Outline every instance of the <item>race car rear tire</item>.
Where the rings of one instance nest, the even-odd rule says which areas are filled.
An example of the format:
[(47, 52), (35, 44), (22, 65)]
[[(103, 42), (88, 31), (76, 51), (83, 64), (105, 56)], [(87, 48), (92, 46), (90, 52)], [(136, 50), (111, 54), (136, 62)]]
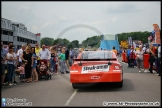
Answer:
[(79, 88), (78, 84), (72, 83), (73, 90), (74, 89), (75, 89)]

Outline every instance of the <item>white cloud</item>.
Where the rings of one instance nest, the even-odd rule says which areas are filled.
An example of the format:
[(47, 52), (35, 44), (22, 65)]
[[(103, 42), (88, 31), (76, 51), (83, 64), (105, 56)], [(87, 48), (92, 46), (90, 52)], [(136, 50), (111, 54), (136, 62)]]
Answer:
[(96, 21), (91, 23), (94, 25), (98, 25), (102, 23), (102, 21)]
[(114, 22), (119, 18), (117, 17), (115, 17), (111, 20)]
[(29, 9), (29, 7), (21, 5), (20, 8), (21, 9)]
[(62, 20), (66, 20), (68, 18), (64, 16), (62, 16), (58, 17)]
[(41, 28), (45, 28), (46, 27), (50, 24), (52, 23), (50, 22), (49, 22), (45, 23), (45, 24), (41, 26)]
[[(41, 38), (48, 36), (51, 38), (56, 38), (60, 32), (69, 27), (73, 25), (79, 24), (83, 24), (91, 26), (97, 29), (103, 33), (103, 34), (112, 33), (134, 32), (137, 31), (152, 31), (153, 29), (152, 24), (157, 23), (161, 29), (161, 7), (160, 2), (117, 2), (106, 2), (2, 2), (2, 18), (8, 19), (14, 22), (19, 22), (24, 24), (28, 29), (31, 27), (32, 32), (39, 33), (39, 31), (42, 35)], [(88, 37), (94, 36), (99, 34), (94, 31), (86, 28), (80, 29), (81, 28), (70, 30), (62, 36), (70, 40), (78, 39), (80, 42)]]
[(32, 26), (32, 32), (36, 33), (38, 30), (38, 26)]

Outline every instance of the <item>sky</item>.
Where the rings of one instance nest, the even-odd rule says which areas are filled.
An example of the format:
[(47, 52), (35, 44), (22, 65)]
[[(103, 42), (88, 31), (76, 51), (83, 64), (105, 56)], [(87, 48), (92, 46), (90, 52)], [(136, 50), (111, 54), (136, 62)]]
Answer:
[(77, 40), (81, 43), (81, 42), (89, 37), (103, 34), (117, 34), (127, 32), (145, 31), (149, 31), (149, 32), (153, 31), (153, 24), (158, 24), (161, 30), (161, 16), (160, 12), (161, 8), (161, 4), (160, 1), (150, 2), (98, 2), (71, 2), (55, 2), (31, 2), (2, 1), (1, 4), (1, 17), (10, 20), (14, 22), (19, 22), (23, 24), (27, 27), (27, 30), (32, 32), (36, 34), (37, 33), (41, 33), (41, 38), (48, 37), (55, 39), (60, 38), (65, 38), (70, 41)]

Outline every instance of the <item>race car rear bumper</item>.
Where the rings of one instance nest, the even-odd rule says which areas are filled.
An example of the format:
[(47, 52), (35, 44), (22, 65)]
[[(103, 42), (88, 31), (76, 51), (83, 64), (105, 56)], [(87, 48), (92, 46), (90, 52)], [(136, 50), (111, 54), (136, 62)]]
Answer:
[(106, 73), (96, 73), (86, 74), (82, 74), (74, 73), (70, 74), (70, 82), (73, 83), (90, 83), (105, 82), (121, 82), (123, 79), (123, 73), (121, 72), (110, 72)]

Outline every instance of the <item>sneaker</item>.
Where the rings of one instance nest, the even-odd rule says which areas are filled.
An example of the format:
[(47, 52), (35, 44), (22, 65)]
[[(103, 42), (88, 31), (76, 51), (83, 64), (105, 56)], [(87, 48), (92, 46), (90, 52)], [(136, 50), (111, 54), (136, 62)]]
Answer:
[(140, 69), (139, 72), (140, 73), (141, 73)]
[(145, 73), (147, 73), (147, 70), (144, 70)]
[(14, 83), (12, 83), (12, 85), (17, 85)]
[(158, 74), (157, 73), (154, 69), (153, 72), (154, 74)]
[(10, 86), (14, 85), (10, 83), (9, 86)]
[(8, 85), (8, 82), (5, 82), (4, 85)]
[(64, 74), (64, 72), (62, 72), (60, 73)]

